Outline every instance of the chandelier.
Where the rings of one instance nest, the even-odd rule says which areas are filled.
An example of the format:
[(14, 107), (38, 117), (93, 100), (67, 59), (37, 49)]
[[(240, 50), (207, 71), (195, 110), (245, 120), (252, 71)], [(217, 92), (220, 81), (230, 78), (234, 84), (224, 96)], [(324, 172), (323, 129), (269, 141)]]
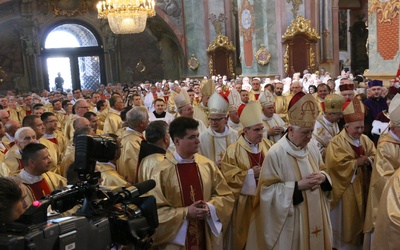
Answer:
[(106, 1), (99, 1), (97, 5), (98, 15), (98, 19), (108, 19), (109, 24), (111, 29), (113, 33), (118, 34), (127, 34), (138, 33), (143, 32), (146, 26), (147, 17), (151, 17), (155, 16), (155, 5), (154, 0), (108, 0)]

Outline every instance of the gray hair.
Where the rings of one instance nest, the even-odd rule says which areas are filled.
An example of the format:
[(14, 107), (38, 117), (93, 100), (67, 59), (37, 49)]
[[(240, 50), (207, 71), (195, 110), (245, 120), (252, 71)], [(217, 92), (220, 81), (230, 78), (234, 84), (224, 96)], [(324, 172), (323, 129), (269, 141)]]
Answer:
[(18, 141), (22, 141), (24, 137), (26, 132), (29, 131), (33, 132), (36, 135), (35, 131), (30, 127), (22, 127), (18, 129), (15, 134), (15, 140)]
[(168, 124), (164, 121), (158, 120), (159, 121), (154, 121), (150, 123), (147, 127), (145, 131), (146, 135), (146, 140), (150, 143), (155, 143), (164, 137), (168, 132), (168, 128), (169, 128)]
[(126, 115), (126, 119), (129, 126), (129, 127), (133, 128), (137, 127), (140, 123), (141, 122), (145, 121), (147, 118), (146, 114), (148, 113), (147, 108), (140, 106), (134, 106)]

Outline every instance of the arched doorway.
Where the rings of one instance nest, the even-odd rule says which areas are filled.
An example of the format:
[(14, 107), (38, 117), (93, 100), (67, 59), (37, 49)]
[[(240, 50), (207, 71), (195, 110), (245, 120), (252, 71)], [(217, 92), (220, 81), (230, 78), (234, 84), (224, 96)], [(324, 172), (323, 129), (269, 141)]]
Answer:
[(63, 90), (78, 88), (87, 89), (97, 89), (100, 85), (105, 80), (103, 50), (101, 41), (95, 33), (89, 28), (81, 24), (75, 23), (63, 23), (49, 30), (44, 37), (42, 44), (42, 51), (44, 70), (45, 89), (52, 90), (56, 90), (55, 83), (55, 79), (59, 73), (64, 81), (63, 86)]

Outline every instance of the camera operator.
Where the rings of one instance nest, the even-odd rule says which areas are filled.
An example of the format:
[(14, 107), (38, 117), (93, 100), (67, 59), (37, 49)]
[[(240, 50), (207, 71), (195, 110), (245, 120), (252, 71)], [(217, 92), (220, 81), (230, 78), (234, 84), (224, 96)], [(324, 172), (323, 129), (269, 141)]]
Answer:
[(51, 194), (55, 190), (66, 186), (67, 182), (65, 178), (57, 174), (50, 171), (51, 162), (51, 158), (49, 153), (47, 149), (43, 144), (37, 143), (31, 143), (26, 146), (22, 151), (22, 162), (24, 167), (18, 175), (17, 177), (28, 189), (28, 193), (26, 199), (25, 198), (26, 203), (30, 205), (34, 200), (40, 200), (44, 196)]
[(119, 138), (114, 134), (109, 134), (110, 137), (114, 140), (117, 145), (117, 150), (116, 150), (114, 159), (113, 159), (108, 162), (96, 162), (96, 170), (100, 172), (102, 181), (100, 185), (108, 187), (114, 186), (121, 187), (128, 187), (132, 185), (128, 182), (120, 175), (119, 174), (116, 169), (116, 162), (119, 158), (121, 154), (121, 149), (122, 147), (120, 141), (116, 138)]
[(25, 204), (24, 198), (26, 195), (26, 189), (22, 187), (17, 181), (7, 177), (0, 177), (0, 224), (5, 223), (11, 222), (17, 220), (25, 211), (27, 207), (26, 202)]

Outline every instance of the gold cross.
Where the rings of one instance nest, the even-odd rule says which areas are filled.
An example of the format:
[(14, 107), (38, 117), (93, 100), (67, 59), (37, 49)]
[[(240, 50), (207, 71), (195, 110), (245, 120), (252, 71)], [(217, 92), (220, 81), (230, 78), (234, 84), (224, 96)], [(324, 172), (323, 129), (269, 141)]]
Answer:
[(313, 231), (310, 233), (315, 234), (316, 237), (318, 237), (318, 234), (323, 230), (320, 229), (316, 226), (314, 230), (315, 231)]

